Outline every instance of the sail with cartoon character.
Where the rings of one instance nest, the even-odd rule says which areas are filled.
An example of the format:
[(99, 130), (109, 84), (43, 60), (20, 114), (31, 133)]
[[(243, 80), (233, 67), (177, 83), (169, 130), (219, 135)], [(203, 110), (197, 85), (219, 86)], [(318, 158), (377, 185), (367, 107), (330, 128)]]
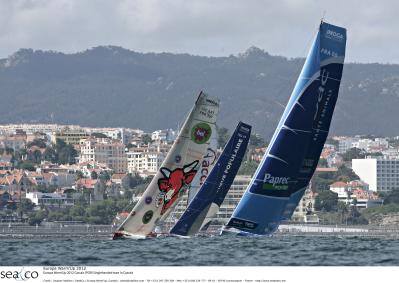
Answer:
[(198, 192), (183, 214), (173, 228), (171, 229), (170, 234), (184, 236), (192, 236), (202, 229), (206, 230), (222, 204), (231, 186), (240, 166), (246, 151), (251, 132), (251, 126), (242, 122), (240, 122), (237, 126), (235, 131), (227, 143), (216, 163)]
[(219, 109), (219, 100), (209, 96), (201, 91), (198, 97), (193, 108), (188, 116), (173, 145), (162, 164), (160, 169), (154, 177), (138, 202), (125, 220), (114, 233), (113, 239), (122, 238), (147, 238), (152, 232), (157, 223), (165, 219), (173, 209), (184, 192), (190, 185), (198, 171), (199, 163), (209, 146), (209, 141), (211, 137), (216, 131), (216, 120)]
[(222, 228), (222, 233), (233, 233), (241, 235), (266, 235), (275, 232), (281, 221), (290, 217), (301, 199), (315, 170), (323, 147), (327, 137), (335, 105), (338, 95), (344, 62), (346, 41), (346, 29), (322, 22), (300, 75), (280, 121), (263, 158), (242, 198), (233, 213), (226, 226)]

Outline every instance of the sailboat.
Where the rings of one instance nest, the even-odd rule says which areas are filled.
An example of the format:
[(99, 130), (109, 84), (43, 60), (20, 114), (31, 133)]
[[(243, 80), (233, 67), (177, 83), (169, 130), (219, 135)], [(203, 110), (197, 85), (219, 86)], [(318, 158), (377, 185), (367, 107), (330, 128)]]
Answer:
[(197, 173), (200, 161), (204, 155), (209, 145), (209, 141), (211, 137), (216, 131), (216, 120), (219, 109), (219, 100), (201, 92), (198, 97), (179, 134), (167, 155), (159, 170), (150, 183), (141, 198), (132, 210), (129, 215), (116, 231), (114, 232), (113, 239), (124, 238), (145, 238), (151, 236), (154, 228), (160, 222), (166, 218), (173, 209), (184, 192), (189, 186)]
[(281, 221), (291, 216), (304, 193), (315, 170), (328, 133), (339, 90), (345, 54), (346, 38), (346, 32), (344, 28), (321, 22), (320, 26), (295, 87), (267, 150), (248, 187), (228, 222), (222, 229), (222, 234), (231, 232), (242, 235), (266, 235), (276, 231)]
[(204, 183), (207, 177), (214, 166), (218, 158), (219, 154), (217, 147), (217, 141), (218, 137), (217, 132), (212, 135), (209, 141), (209, 145), (205, 154), (200, 162), (198, 169), (198, 172), (195, 176), (188, 190), (184, 193), (179, 202), (176, 206), (172, 213), (170, 213), (167, 219), (161, 223), (162, 227), (156, 227), (155, 231), (160, 231), (168, 233), (171, 228), (175, 225), (178, 220), (187, 208), (189, 204), (194, 198), (197, 193)]
[(200, 229), (205, 228), (209, 225), (211, 220), (216, 216), (216, 214), (224, 200), (227, 193), (235, 177), (240, 166), (246, 150), (250, 136), (251, 130), (251, 126), (240, 121), (233, 134), (229, 140), (219, 158), (203, 184), (179, 220), (171, 230), (170, 234), (185, 236), (190, 236), (196, 234)]

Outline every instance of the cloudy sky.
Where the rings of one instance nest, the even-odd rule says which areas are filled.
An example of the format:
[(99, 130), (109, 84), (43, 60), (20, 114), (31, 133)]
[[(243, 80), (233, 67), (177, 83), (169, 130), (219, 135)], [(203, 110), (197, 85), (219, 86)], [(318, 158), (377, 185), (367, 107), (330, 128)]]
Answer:
[(256, 46), (272, 54), (290, 57), (304, 57), (317, 28), (319, 21), (325, 12), (325, 21), (346, 27), (348, 32), (347, 62), (366, 62), (399, 63), (399, 1), (393, 0), (215, 0), (48, 0), (0, 0), (0, 58), (5, 58), (20, 48), (27, 48), (62, 51), (70, 53), (84, 50), (99, 45), (115, 45), (141, 52), (162, 52), (187, 53), (211, 56), (226, 56), (242, 52), (251, 46)]

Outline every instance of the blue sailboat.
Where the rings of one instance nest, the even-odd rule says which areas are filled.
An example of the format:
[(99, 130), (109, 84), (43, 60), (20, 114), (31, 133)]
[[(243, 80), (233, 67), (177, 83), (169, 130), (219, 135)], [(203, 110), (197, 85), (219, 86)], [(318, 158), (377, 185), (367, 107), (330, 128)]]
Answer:
[(346, 32), (344, 28), (321, 22), (319, 29), (295, 87), (267, 150), (245, 193), (233, 213), (226, 226), (222, 228), (222, 233), (236, 233), (244, 235), (266, 235), (275, 231), (282, 220), (290, 218), (303, 195), (315, 170), (328, 133), (339, 90), (345, 54), (346, 38)]
[(212, 219), (216, 214), (224, 200), (227, 193), (235, 177), (240, 166), (247, 147), (251, 132), (251, 126), (244, 123), (240, 122), (225, 147), (219, 158), (203, 184), (179, 220), (171, 230), (170, 234), (185, 236), (190, 236), (195, 234), (202, 228), (207, 227)]

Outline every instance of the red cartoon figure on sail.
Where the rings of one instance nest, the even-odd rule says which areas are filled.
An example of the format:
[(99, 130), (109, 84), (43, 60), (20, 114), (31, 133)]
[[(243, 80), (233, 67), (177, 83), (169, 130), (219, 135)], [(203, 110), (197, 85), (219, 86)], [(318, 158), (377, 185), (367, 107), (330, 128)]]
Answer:
[(199, 162), (198, 160), (195, 161), (181, 168), (177, 168), (172, 171), (167, 168), (163, 167), (160, 170), (164, 177), (158, 180), (158, 186), (163, 196), (163, 204), (161, 212), (161, 215), (163, 215), (167, 209), (171, 207), (178, 197), (181, 190), (185, 185), (189, 185), (192, 181), (194, 177), (198, 170), (195, 169)]

